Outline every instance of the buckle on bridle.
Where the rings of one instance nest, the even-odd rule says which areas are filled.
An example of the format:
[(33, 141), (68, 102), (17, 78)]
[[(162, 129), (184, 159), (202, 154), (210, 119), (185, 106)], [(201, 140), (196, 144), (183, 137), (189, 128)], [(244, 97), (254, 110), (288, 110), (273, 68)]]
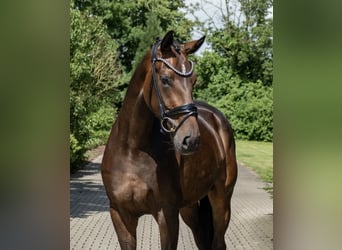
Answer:
[[(161, 127), (164, 132), (169, 133), (173, 133), (175, 132), (177, 127), (174, 123), (172, 119), (169, 117), (163, 117), (161, 120)], [(172, 125), (171, 128), (167, 128), (169, 127), (168, 124), (171, 124)]]

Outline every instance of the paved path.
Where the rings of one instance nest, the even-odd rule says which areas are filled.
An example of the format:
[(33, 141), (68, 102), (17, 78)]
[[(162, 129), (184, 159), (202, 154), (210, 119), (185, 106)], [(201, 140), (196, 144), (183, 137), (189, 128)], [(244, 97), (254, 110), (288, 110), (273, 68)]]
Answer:
[[(71, 176), (70, 185), (70, 249), (76, 250), (81, 249), (93, 250), (116, 249), (120, 249), (115, 231), (110, 218), (108, 202), (103, 186), (99, 169), (102, 156), (95, 159), (93, 163), (89, 164), (83, 169)], [(226, 242), (229, 249), (249, 249), (266, 250), (273, 249), (273, 202), (269, 195), (262, 189), (264, 185), (254, 173), (243, 166), (239, 166), (239, 175), (232, 201), (232, 215), (229, 227), (225, 236)], [(148, 214), (140, 218), (138, 224), (137, 235), (138, 249), (146, 250), (149, 249), (160, 249), (159, 236), (157, 224)], [(180, 227), (178, 249), (182, 250), (197, 249), (191, 231), (180, 218)]]

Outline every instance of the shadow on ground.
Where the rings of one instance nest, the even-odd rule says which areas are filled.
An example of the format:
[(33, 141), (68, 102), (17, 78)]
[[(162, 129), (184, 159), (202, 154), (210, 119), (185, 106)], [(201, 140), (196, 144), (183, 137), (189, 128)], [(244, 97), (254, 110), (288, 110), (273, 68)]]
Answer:
[(84, 168), (71, 175), (70, 182), (70, 214), (71, 218), (84, 218), (96, 213), (103, 211), (109, 211), (108, 201), (102, 181), (98, 180), (102, 178), (94, 178), (94, 176), (100, 175), (100, 164), (96, 163), (91, 163)]

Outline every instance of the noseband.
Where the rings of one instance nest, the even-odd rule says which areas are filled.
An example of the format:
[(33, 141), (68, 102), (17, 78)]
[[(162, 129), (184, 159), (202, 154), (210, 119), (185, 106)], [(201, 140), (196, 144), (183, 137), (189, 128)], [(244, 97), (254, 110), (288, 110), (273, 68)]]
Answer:
[[(163, 58), (157, 57), (157, 49), (161, 43), (161, 39), (153, 45), (152, 52), (152, 75), (153, 83), (156, 93), (159, 105), (160, 111), (160, 116), (161, 128), (163, 132), (170, 133), (175, 133), (179, 128), (190, 116), (195, 115), (197, 118), (197, 108), (194, 103), (191, 103), (179, 106), (167, 111), (166, 110), (164, 103), (158, 84), (158, 80), (156, 74), (156, 67), (155, 63), (158, 61), (162, 62), (173, 71), (177, 74), (183, 77), (188, 77), (192, 75), (193, 71), (193, 62), (189, 60), (190, 66), (190, 70), (184, 73), (178, 70), (167, 61)], [(176, 127), (173, 122), (173, 118), (184, 114), (182, 121)], [(172, 127), (168, 129), (167, 123), (171, 123)], [(174, 45), (178, 53), (179, 49), (177, 44)]]

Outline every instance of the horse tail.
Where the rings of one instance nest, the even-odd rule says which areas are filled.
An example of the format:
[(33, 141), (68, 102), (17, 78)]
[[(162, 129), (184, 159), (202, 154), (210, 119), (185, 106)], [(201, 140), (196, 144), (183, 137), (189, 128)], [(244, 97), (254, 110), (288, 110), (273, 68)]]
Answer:
[(206, 196), (200, 200), (199, 205), (199, 219), (201, 231), (201, 237), (203, 241), (207, 247), (206, 249), (211, 249), (211, 247), (213, 240), (213, 236), (214, 232), (213, 223), (212, 209), (208, 196)]

